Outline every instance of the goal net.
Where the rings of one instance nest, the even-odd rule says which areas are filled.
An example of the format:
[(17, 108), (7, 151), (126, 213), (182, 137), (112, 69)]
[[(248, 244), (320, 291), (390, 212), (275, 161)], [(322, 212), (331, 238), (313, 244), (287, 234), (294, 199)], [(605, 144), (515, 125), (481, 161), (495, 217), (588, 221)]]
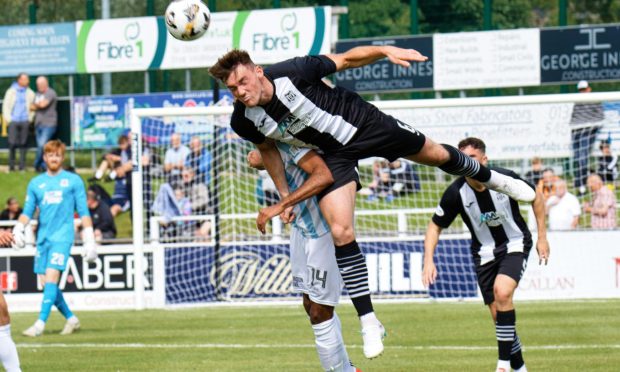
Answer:
[[(133, 109), (132, 114), (132, 148), (134, 152), (134, 207), (133, 224), (136, 249), (142, 244), (151, 244), (154, 251), (155, 275), (159, 277), (165, 304), (189, 304), (222, 301), (273, 300), (293, 297), (288, 256), (289, 227), (276, 219), (270, 223), (266, 235), (261, 235), (255, 227), (255, 217), (260, 208), (276, 201), (278, 196), (269, 177), (248, 167), (247, 154), (255, 147), (236, 135), (229, 127), (231, 107)], [(598, 174), (604, 185), (617, 194), (617, 156), (620, 152), (620, 94), (591, 93), (587, 94), (375, 102), (383, 111), (414, 127), (435, 141), (455, 145), (466, 136), (478, 137), (486, 143), (490, 165), (511, 169), (539, 188), (552, 207), (568, 191), (581, 205), (591, 201), (592, 194), (587, 182), (591, 174)], [(357, 195), (355, 221), (356, 235), (368, 263), (370, 288), (376, 298), (467, 298), (479, 296), (470, 250), (470, 235), (459, 218), (443, 233), (435, 257), (439, 274), (437, 283), (429, 289), (422, 286), (423, 239), (426, 228), (445, 189), (455, 178), (435, 168), (418, 165), (403, 159), (390, 163), (382, 158), (361, 160), (359, 169), (363, 187)], [(578, 207), (570, 221), (557, 217), (550, 227), (562, 230), (576, 221), (575, 229), (601, 228), (600, 221)], [(534, 217), (529, 206), (524, 205), (521, 212), (535, 231)]]

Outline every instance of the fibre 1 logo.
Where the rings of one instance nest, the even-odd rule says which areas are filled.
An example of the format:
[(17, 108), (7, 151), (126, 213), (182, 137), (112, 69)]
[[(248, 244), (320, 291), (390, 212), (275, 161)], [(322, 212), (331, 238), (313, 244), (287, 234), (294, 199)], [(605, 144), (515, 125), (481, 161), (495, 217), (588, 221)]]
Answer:
[(294, 31), (297, 27), (298, 22), (296, 13), (288, 13), (283, 15), (280, 21), (280, 26), (281, 34), (270, 34), (266, 32), (262, 32), (253, 34), (253, 50), (278, 51), (285, 51), (292, 48), (297, 49), (300, 47), (300, 36), (299, 31)]
[(135, 57), (141, 58), (143, 54), (143, 43), (141, 39), (139, 39), (140, 35), (140, 26), (138, 22), (134, 22), (126, 24), (124, 31), (124, 36), (125, 42), (123, 43), (116, 44), (110, 41), (99, 42), (97, 45), (97, 53), (98, 59), (108, 59), (112, 60), (125, 59), (131, 59)]

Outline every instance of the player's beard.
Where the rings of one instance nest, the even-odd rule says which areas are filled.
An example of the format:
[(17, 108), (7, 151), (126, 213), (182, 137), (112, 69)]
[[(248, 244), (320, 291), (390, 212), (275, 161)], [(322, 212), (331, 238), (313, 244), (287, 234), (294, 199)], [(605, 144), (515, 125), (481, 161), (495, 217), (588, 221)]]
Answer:
[(48, 171), (52, 173), (56, 173), (60, 170), (62, 166), (62, 162), (60, 161), (54, 161), (50, 162), (47, 162), (46, 164)]

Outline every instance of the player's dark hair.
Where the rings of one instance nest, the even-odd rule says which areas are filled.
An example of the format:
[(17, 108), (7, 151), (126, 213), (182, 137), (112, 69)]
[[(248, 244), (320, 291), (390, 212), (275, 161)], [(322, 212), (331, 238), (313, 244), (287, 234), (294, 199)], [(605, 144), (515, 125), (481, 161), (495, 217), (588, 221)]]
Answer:
[(129, 139), (127, 135), (120, 135), (117, 142), (120, 146), (120, 144), (127, 143), (129, 142)]
[(16, 202), (17, 202), (17, 199), (14, 197), (10, 197), (7, 199), (7, 203), (6, 201), (7, 205), (13, 204), (11, 203)]
[(23, 76), (27, 76), (27, 74), (23, 72), (21, 72), (17, 75), (16, 80), (16, 81), (18, 80)]
[(462, 150), (463, 149), (470, 146), (475, 149), (479, 150), (483, 153), (486, 153), (486, 145), (481, 139), (474, 137), (467, 137), (459, 142), (458, 145), (458, 149)]
[(209, 73), (215, 78), (223, 82), (225, 82), (234, 69), (239, 65), (243, 65), (254, 66), (254, 63), (251, 58), (247, 51), (238, 49), (234, 49), (221, 56), (215, 64), (209, 69)]

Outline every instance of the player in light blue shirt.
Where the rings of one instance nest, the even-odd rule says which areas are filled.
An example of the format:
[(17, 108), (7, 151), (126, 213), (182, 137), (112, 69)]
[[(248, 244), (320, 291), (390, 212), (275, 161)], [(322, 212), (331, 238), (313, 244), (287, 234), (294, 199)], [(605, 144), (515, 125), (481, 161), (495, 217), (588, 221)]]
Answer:
[(39, 318), (33, 325), (22, 333), (26, 336), (35, 337), (42, 335), (53, 304), (57, 307), (67, 321), (61, 334), (71, 334), (80, 327), (77, 317), (71, 312), (58, 286), (61, 273), (65, 270), (74, 240), (74, 211), (81, 217), (83, 227), (84, 257), (86, 261), (93, 262), (96, 258), (95, 239), (91, 219), (86, 202), (85, 186), (81, 178), (75, 174), (62, 169), (66, 146), (60, 140), (51, 140), (44, 147), (44, 160), (48, 171), (31, 180), (28, 186), (26, 199), (23, 212), (13, 230), (15, 248), (23, 248), (25, 244), (25, 229), (38, 207), (39, 212), (37, 234), (36, 255), (34, 261), (34, 270), (43, 286), (43, 298)]
[[(350, 362), (343, 339), (340, 321), (334, 307), (338, 304), (343, 285), (336, 260), (334, 243), (327, 223), (320, 211), (317, 198), (308, 196), (315, 194), (331, 182), (331, 174), (320, 156), (311, 149), (298, 147), (279, 142), (277, 147), (281, 156), (288, 185), (292, 193), (288, 196), (295, 200), (297, 195), (301, 195), (298, 204), (294, 204), (290, 243), (290, 258), (293, 292), (303, 293), (303, 304), (311, 323), (314, 332), (316, 347), (322, 367), (326, 371), (359, 372)], [(259, 169), (263, 168), (261, 154), (256, 149), (248, 154), (249, 166)]]

